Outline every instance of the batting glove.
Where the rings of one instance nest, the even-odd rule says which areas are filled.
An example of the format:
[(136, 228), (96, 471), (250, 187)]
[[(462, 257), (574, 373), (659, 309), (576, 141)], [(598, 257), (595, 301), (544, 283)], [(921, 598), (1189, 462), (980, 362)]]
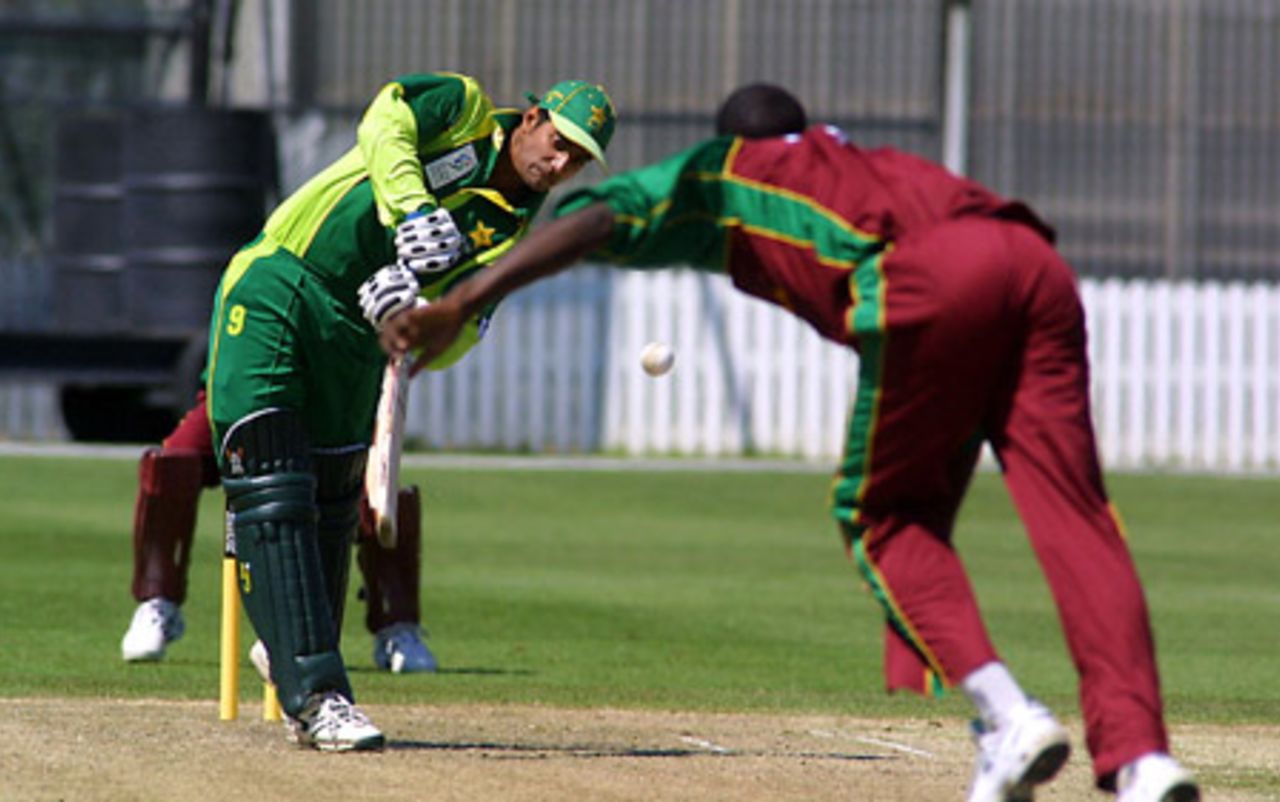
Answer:
[(358, 299), (364, 316), (376, 331), (380, 332), (386, 321), (401, 311), (413, 307), (416, 303), (420, 289), (419, 283), (413, 271), (399, 263), (382, 267), (362, 283), (358, 289)]
[(412, 213), (397, 227), (395, 243), (400, 264), (417, 274), (426, 274), (442, 271), (453, 265), (463, 253), (464, 238), (446, 209), (437, 208), (429, 213), (420, 211)]

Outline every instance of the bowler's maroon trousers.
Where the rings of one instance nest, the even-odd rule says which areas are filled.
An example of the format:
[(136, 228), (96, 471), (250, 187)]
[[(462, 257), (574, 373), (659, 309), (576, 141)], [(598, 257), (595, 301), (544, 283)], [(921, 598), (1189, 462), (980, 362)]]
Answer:
[(861, 150), (832, 130), (814, 127), (801, 138), (743, 142), (730, 167), (731, 177), (808, 199), (885, 243), (878, 259), (857, 268), (854, 291), (834, 300), (803, 297), (816, 275), (830, 275), (830, 264), (800, 265), (807, 250), (741, 230), (730, 243), (729, 270), (738, 286), (765, 297), (798, 299), (792, 306), (827, 336), (838, 339), (841, 325), (863, 358), (859, 392), (835, 497), (835, 513), (844, 525), (864, 575), (888, 613), (886, 667), (889, 686), (926, 691), (931, 679), (951, 686), (985, 663), (999, 659), (981, 619), (976, 600), (952, 541), (953, 523), (983, 440), (990, 443), (1056, 602), (1070, 652), (1078, 670), (1086, 734), (1099, 782), (1109, 786), (1117, 767), (1151, 750), (1167, 750), (1154, 648), (1144, 596), (1118, 521), (1105, 493), (1091, 422), (1084, 318), (1072, 271), (1051, 245), (1053, 232), (1028, 209), (930, 163), (891, 149)]

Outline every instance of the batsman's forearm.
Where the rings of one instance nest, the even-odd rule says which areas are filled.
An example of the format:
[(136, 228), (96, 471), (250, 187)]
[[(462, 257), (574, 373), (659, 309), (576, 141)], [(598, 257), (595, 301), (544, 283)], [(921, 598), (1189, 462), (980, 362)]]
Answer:
[(480, 271), (472, 278), (458, 285), (449, 295), (455, 295), (464, 316), (469, 317), (477, 315), (491, 303), (532, 282), (560, 271), (608, 243), (613, 231), (613, 212), (606, 204), (597, 203), (558, 219), (536, 230), (490, 267)]

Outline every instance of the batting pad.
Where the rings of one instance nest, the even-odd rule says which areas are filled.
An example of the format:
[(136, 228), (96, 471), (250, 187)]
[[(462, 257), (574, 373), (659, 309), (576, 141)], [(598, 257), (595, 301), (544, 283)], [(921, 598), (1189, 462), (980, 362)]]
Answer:
[(317, 481), (317, 501), (319, 510), (317, 540), (327, 596), (336, 631), (341, 633), (351, 559), (351, 547), (358, 535), (367, 448), (362, 446), (332, 451), (317, 451), (312, 453)]
[(224, 447), (237, 458), (225, 460), (223, 483), (235, 536), (238, 583), (245, 610), (271, 656), (271, 673), (284, 711), (297, 718), (311, 694), (333, 690), (353, 698), (338, 647), (338, 638), (328, 586), (317, 524), (316, 481), (305, 436), (296, 414), (285, 410), (273, 410), (238, 423), (227, 435)]

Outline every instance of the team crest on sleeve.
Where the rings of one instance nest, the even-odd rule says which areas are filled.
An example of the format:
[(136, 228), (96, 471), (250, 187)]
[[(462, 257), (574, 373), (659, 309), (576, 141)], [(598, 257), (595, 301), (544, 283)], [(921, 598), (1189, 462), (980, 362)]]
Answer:
[(437, 190), (466, 176), (476, 169), (479, 162), (474, 146), (470, 143), (462, 147), (451, 151), (431, 161), (424, 166), (424, 172), (428, 185), (433, 191)]

